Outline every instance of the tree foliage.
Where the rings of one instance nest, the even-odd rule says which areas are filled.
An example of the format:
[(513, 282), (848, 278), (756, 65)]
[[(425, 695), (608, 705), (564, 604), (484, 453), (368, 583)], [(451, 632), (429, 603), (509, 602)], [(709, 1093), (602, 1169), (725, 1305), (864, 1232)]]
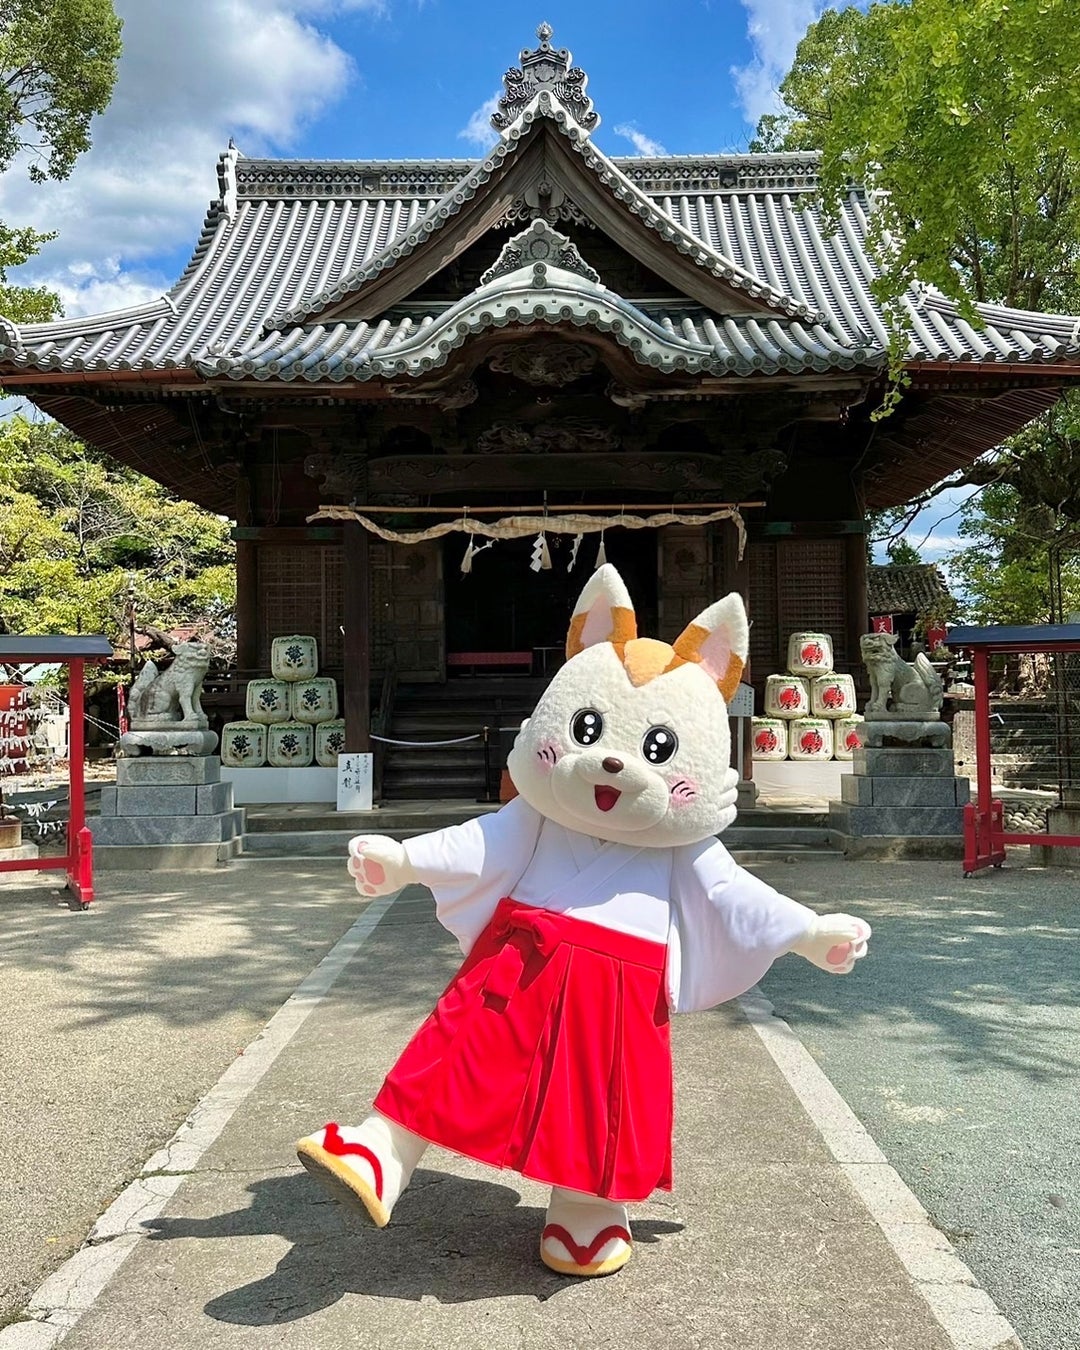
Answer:
[(820, 148), (822, 193), (826, 202), (839, 202), (853, 177), (872, 191), (871, 242), (882, 270), (877, 293), (886, 303), (916, 280), (933, 285), (962, 303), (975, 299), (1040, 310), (1072, 310), (1080, 294), (1080, 32), (1074, 0), (891, 0), (862, 9), (827, 10), (805, 35), (780, 89), (787, 112), (762, 120), (755, 148)]
[[(89, 148), (91, 119), (105, 110), (113, 91), (121, 49), (121, 23), (110, 0), (5, 0), (0, 9), (0, 174), (23, 166), (32, 182), (68, 178), (79, 156)], [(44, 288), (9, 286), (7, 272), (34, 256), (53, 235), (25, 227), (11, 227), (0, 222), (0, 313), (18, 322), (38, 322), (58, 316), (59, 300)]]
[(951, 579), (964, 592), (966, 616), (971, 622), (1014, 624), (1059, 621), (1080, 610), (1080, 539), (1061, 530), (1047, 534), (1042, 509), (1030, 509), (1017, 489), (1005, 481), (988, 486), (963, 512), (959, 533), (972, 542), (951, 556), (949, 563)]
[(180, 623), (207, 621), (218, 626), (235, 604), (235, 578), (228, 522), (170, 495), (165, 489), (84, 446), (54, 424), (33, 423), (17, 416), (0, 428), (0, 623), (10, 632), (102, 632), (116, 641), (126, 635), (126, 607), (133, 596), (139, 617), (165, 629)]
[[(952, 297), (976, 324), (972, 300), (1036, 310), (1074, 312), (1080, 307), (1080, 30), (1075, 0), (890, 0), (862, 9), (827, 10), (807, 32), (781, 88), (785, 112), (762, 119), (753, 149), (821, 149), (822, 199), (834, 209), (855, 179), (871, 191), (870, 244), (882, 273), (875, 286), (894, 337), (894, 374), (900, 360), (906, 325), (895, 300), (914, 282), (928, 283)], [(952, 579), (967, 591), (972, 618), (988, 621), (1035, 621), (1067, 609), (1075, 578), (1070, 550), (1080, 524), (1080, 409), (1073, 395), (1022, 433), (876, 527), (877, 537), (895, 537), (942, 487), (974, 485), (984, 489), (963, 508), (961, 534), (972, 542), (949, 560)]]

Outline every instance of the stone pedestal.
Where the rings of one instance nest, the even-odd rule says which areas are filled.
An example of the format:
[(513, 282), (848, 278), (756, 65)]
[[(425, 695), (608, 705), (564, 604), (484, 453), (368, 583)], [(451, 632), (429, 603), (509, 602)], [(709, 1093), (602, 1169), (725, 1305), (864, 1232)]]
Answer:
[(147, 756), (117, 759), (117, 786), (101, 789), (100, 817), (88, 821), (94, 837), (95, 864), (106, 869), (197, 869), (217, 866), (238, 855), (243, 831), (243, 811), (234, 806), (232, 784), (221, 782), (221, 762), (217, 756)]
[(1066, 805), (1049, 809), (1047, 820), (1047, 833), (1053, 835), (1078, 836), (1078, 847), (1070, 847), (1035, 845), (1030, 846), (1032, 864), (1040, 866), (1071, 868), (1080, 868), (1080, 805)]
[(896, 720), (866, 721), (867, 744), (854, 752), (851, 775), (842, 782), (842, 801), (831, 804), (829, 822), (831, 842), (851, 858), (909, 859), (922, 858), (960, 860), (963, 856), (963, 808), (971, 796), (968, 779), (956, 777), (948, 727), (941, 722), (917, 723)]
[(736, 806), (738, 811), (750, 810), (756, 806), (758, 791), (756, 784), (751, 780), (740, 779), (737, 786)]

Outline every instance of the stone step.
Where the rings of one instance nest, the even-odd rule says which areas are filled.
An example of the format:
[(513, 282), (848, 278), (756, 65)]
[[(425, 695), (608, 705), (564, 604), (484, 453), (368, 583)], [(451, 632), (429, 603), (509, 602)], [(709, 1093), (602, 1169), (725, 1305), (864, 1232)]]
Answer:
[(437, 787), (442, 798), (457, 800), (468, 799), (475, 800), (483, 796), (484, 785), (482, 772), (462, 774), (439, 774), (436, 781), (429, 775), (393, 775), (388, 770), (384, 778), (384, 797), (393, 803), (429, 799), (433, 788)]
[[(409, 827), (392, 826), (382, 819), (376, 824), (365, 823), (359, 827), (303, 829), (249, 829), (243, 839), (242, 856), (252, 858), (346, 857), (349, 840), (357, 833), (377, 833), (400, 839), (412, 838), (443, 826), (431, 821)], [(757, 861), (773, 861), (791, 857), (804, 857), (831, 853), (827, 830), (807, 830), (740, 829), (734, 825), (722, 835), (724, 844), (739, 858), (746, 852)]]
[(388, 834), (397, 837), (398, 832), (424, 833), (461, 823), (485, 812), (498, 809), (500, 803), (492, 803), (431, 801), (430, 797), (412, 804), (395, 804), (370, 812), (336, 812), (332, 803), (255, 807), (246, 807), (247, 834), (312, 830), (317, 831), (345, 830), (350, 836), (360, 833)]

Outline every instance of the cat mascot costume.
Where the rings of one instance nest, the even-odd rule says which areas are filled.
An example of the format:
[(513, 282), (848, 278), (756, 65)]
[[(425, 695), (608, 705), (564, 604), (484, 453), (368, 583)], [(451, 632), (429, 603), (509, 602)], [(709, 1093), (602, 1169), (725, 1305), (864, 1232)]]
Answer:
[(351, 840), (349, 868), (361, 893), (373, 897), (419, 882), (434, 893), (438, 918), (462, 945), (464, 963), (389, 1073), (365, 1122), (354, 1127), (331, 1124), (297, 1144), (300, 1160), (328, 1189), (384, 1226), (429, 1142), (552, 1186), (539, 1255), (552, 1270), (571, 1276), (600, 1276), (622, 1268), (633, 1252), (627, 1205), (671, 1186), (672, 1078), (669, 1014), (709, 1008), (747, 991), (783, 953), (794, 951), (828, 972), (845, 975), (866, 950), (869, 925), (844, 915), (820, 917), (736, 865), (716, 836), (735, 818), (737, 773), (731, 767), (727, 700), (737, 689), (747, 654), (748, 626), (742, 600), (734, 593), (705, 610), (672, 645), (638, 636), (630, 598), (616, 570), (606, 564), (592, 575), (572, 616), (566, 660), (517, 737), (507, 765), (519, 796), (497, 812), (402, 843), (372, 835)]

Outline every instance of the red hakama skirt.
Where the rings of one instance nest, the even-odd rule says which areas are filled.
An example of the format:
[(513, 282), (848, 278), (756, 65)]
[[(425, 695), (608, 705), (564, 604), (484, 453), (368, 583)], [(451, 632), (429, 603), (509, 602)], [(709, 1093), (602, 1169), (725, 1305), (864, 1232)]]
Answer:
[(505, 898), (433, 1010), (390, 1071), (375, 1101), (375, 1109), (426, 1140), (487, 1164), (510, 1169), (544, 1183), (624, 1202), (643, 1200), (655, 1189), (671, 1189), (672, 1077), (664, 945)]

